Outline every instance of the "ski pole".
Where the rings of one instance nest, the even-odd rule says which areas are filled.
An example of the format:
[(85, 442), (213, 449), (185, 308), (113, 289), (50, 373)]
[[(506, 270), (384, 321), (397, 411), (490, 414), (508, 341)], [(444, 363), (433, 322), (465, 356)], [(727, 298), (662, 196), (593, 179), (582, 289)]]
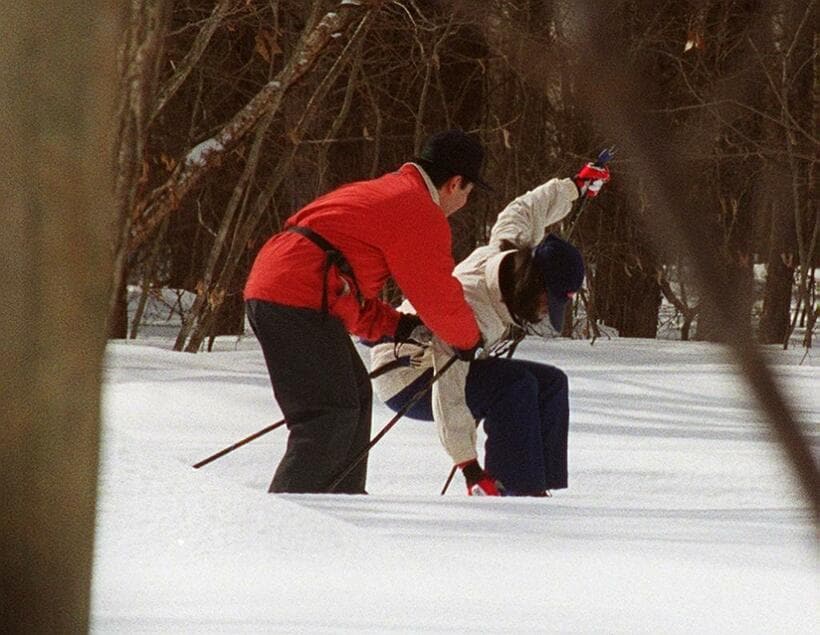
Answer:
[[(593, 163), (594, 167), (603, 168), (613, 158), (615, 151), (614, 147), (613, 147), (603, 149)], [(588, 203), (590, 197), (584, 196), (579, 206), (578, 211), (565, 237), (566, 240), (569, 240), (577, 225), (581, 215)]]
[[(235, 443), (196, 463), (191, 467), (198, 469), (219, 458), (233, 451), (275, 429), (285, 424), (286, 420), (284, 418)], [(384, 364), (367, 375), (371, 379), (378, 377), (398, 367), (408, 365), (411, 356), (402, 356)]]
[(454, 464), (444, 485), (441, 492), (440, 496), (444, 496), (450, 484), (454, 477), (457, 467), (458, 466)]
[(273, 430), (280, 427), (286, 423), (285, 419), (281, 419), (275, 423), (270, 425), (247, 437), (194, 464), (192, 467), (198, 469), (219, 458)]
[(442, 367), (439, 371), (432, 376), (408, 401), (388, 422), (382, 429), (354, 458), (347, 467), (336, 475), (328, 486), (325, 491), (329, 493), (333, 492), (346, 476), (366, 457), (370, 450), (427, 392), (433, 385), (452, 365), (459, 358), (454, 354)]

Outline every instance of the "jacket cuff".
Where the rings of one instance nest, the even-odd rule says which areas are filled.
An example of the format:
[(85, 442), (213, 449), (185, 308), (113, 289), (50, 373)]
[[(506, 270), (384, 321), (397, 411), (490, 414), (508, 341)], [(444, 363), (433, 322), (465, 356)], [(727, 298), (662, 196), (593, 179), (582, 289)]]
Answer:
[(578, 187), (572, 178), (568, 177), (560, 180), (561, 193), (571, 202), (572, 202), (579, 198), (580, 194)]
[(457, 450), (447, 449), (454, 463), (459, 467), (463, 464), (468, 463), (477, 459), (477, 455), (474, 449), (472, 450)]

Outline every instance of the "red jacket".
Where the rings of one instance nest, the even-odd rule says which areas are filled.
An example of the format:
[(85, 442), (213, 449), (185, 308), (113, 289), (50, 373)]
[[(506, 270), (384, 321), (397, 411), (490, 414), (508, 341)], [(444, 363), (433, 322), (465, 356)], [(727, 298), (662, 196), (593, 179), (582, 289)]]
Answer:
[[(451, 236), (449, 226), (441, 209), (433, 200), (422, 176), (413, 164), (405, 164), (397, 171), (373, 180), (349, 184), (318, 198), (287, 220), (285, 227), (297, 225), (309, 227), (341, 251), (351, 265), (363, 299), (360, 305), (350, 283), (333, 267), (328, 279), (328, 304), (330, 313), (342, 321), (349, 332), (368, 340), (394, 335), (400, 314), (378, 297), (388, 277), (392, 277), (428, 327), (451, 346), (467, 349), (478, 343), (479, 330), (471, 309), (465, 301), (460, 283), (452, 275)], [(321, 310), (325, 253), (306, 237), (290, 232), (283, 232), (270, 238), (257, 255), (244, 290), (245, 300), (256, 299), (291, 306)]]

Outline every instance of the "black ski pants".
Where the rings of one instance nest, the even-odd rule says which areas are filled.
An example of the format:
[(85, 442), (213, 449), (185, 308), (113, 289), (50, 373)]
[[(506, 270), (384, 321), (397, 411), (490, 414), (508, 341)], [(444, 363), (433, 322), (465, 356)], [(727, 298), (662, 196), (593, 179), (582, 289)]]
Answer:
[[(343, 324), (336, 318), (316, 310), (292, 307), (256, 300), (248, 300), (245, 305), (249, 320), (261, 346), (269, 373), (275, 397), (287, 422), (289, 433), (286, 452), (277, 468), (270, 486), (269, 492), (314, 493), (325, 492), (335, 476), (347, 467), (369, 442), (371, 430), (372, 388), (367, 371)], [(338, 493), (359, 494), (365, 493), (367, 457), (333, 490)]]

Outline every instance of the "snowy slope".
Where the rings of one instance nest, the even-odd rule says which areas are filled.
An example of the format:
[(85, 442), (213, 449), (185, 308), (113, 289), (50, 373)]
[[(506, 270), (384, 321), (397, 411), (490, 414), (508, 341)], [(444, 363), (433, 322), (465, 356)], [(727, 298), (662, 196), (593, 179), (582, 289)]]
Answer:
[[(259, 349), (253, 339), (218, 341), (215, 354), (174, 354), (166, 337), (137, 342), (110, 344), (107, 354), (102, 457), (91, 627), (95, 633), (306, 632), (656, 632), (816, 633), (820, 619), (818, 564), (811, 515), (742, 384), (715, 345), (641, 340), (524, 342), (516, 356), (554, 363), (567, 371), (571, 381), (570, 488), (549, 499), (469, 499), (459, 475), (444, 498), (438, 495), (450, 467), (432, 425), (403, 419), (372, 451), (367, 497), (270, 495), (265, 491), (285, 444), (286, 432), (280, 428), (198, 471), (191, 464), (279, 419)], [(797, 366), (803, 351), (771, 350), (775, 370), (817, 448), (820, 416), (820, 371), (812, 364)], [(374, 434), (393, 414), (378, 404), (374, 411)]]

